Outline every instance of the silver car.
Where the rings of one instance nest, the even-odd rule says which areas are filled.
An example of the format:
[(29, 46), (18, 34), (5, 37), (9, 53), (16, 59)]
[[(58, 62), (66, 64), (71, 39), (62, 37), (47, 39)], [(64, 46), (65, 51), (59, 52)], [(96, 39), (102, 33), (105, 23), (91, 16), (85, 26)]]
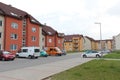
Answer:
[(102, 53), (97, 51), (91, 50), (90, 50), (86, 51), (86, 52), (82, 54), (82, 57), (86, 58), (89, 57), (102, 57)]

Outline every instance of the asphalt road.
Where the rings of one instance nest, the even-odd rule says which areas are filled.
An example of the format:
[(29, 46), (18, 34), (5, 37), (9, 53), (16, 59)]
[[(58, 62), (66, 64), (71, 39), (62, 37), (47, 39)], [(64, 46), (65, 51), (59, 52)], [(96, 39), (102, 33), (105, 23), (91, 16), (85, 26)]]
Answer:
[(81, 54), (80, 53), (77, 53), (73, 54), (68, 54), (64, 56), (65, 55), (61, 56), (52, 56), (44, 57), (40, 57), (37, 59), (31, 59), (21, 58), (17, 58), (13, 61), (0, 61), (0, 72), (3, 72), (12, 70), (19, 69), (27, 67), (35, 66), (45, 64), (54, 62), (62, 60), (70, 59), (75, 58), (81, 58)]

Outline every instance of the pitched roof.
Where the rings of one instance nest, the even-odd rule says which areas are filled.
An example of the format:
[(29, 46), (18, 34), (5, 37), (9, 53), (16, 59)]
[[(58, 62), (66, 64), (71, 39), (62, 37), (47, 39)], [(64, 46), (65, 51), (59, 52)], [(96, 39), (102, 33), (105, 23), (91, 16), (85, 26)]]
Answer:
[(0, 2), (0, 14), (6, 16), (8, 16), (19, 19), (25, 18), (26, 16), (29, 17), (32, 23), (40, 24), (41, 23), (36, 20), (36, 19), (26, 12), (11, 6), (12, 5), (8, 5)]
[(93, 38), (86, 36), (85, 37), (92, 41), (95, 41)]
[(44, 34), (53, 36), (54, 35), (58, 32), (52, 28), (52, 27), (44, 25), (42, 28), (42, 30), (44, 33)]
[(75, 34), (73, 35), (66, 35), (64, 36), (64, 40), (68, 42), (72, 41), (72, 38), (75, 37), (81, 37), (79, 38), (83, 37), (83, 35)]
[(64, 38), (62, 37), (64, 37), (64, 33), (58, 33), (58, 37)]
[(72, 40), (72, 36), (70, 35), (65, 35), (64, 40), (66, 42), (71, 42)]

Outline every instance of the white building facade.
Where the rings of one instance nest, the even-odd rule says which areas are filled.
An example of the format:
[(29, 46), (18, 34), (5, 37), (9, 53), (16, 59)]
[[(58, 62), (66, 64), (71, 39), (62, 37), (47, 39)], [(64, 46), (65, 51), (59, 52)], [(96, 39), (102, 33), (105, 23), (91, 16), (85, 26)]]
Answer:
[(0, 15), (0, 50), (1, 50), (5, 49), (3, 48), (4, 46), (4, 23), (5, 19), (4, 21), (4, 16)]
[(120, 34), (118, 34), (118, 35), (113, 37), (113, 45), (114, 45), (113, 49), (116, 50), (120, 50)]

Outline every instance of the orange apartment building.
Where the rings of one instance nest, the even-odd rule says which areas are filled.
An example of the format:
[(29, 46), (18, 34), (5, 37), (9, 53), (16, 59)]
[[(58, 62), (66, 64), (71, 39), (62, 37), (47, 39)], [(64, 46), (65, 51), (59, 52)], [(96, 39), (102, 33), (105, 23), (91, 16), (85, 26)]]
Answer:
[(83, 40), (83, 35), (79, 35), (78, 34), (74, 35), (65, 35), (64, 40), (64, 49), (67, 51), (82, 51), (83, 49), (83, 42), (84, 38)]
[(100, 40), (94, 40), (93, 38), (86, 36), (83, 37), (82, 35), (65, 35), (64, 40), (64, 49), (67, 51), (76, 51), (91, 50), (101, 50), (101, 46), (102, 46), (102, 50), (112, 50), (112, 48), (113, 40), (111, 39), (102, 40), (100, 44)]
[(42, 44), (43, 42), (42, 46), (43, 50), (45, 47), (57, 47), (61, 49), (62, 50), (63, 49), (63, 45), (64, 35), (63, 33), (59, 33), (51, 27), (46, 25), (45, 24), (42, 28), (42, 37), (43, 35), (42, 40)]
[(100, 40), (96, 40), (97, 51), (98, 50), (102, 50), (100, 49), (105, 50), (112, 50), (113, 46), (113, 40), (111, 39), (105, 39), (107, 40), (102, 40), (100, 43)]
[(40, 33), (39, 35), (40, 31), (41, 27), (40, 28), (41, 24), (38, 21), (29, 14), (28, 13), (23, 11), (11, 6), (12, 5), (7, 5), (3, 3), (0, 2), (0, 48), (1, 50), (5, 50), (15, 53), (19, 50), (20, 50), (21, 47), (26, 46), (39, 46), (40, 38), (39, 40)]
[(113, 40), (111, 39), (105, 39), (107, 40), (102, 40), (102, 49), (107, 50), (112, 50), (112, 45), (113, 47), (112, 43), (113, 45)]

